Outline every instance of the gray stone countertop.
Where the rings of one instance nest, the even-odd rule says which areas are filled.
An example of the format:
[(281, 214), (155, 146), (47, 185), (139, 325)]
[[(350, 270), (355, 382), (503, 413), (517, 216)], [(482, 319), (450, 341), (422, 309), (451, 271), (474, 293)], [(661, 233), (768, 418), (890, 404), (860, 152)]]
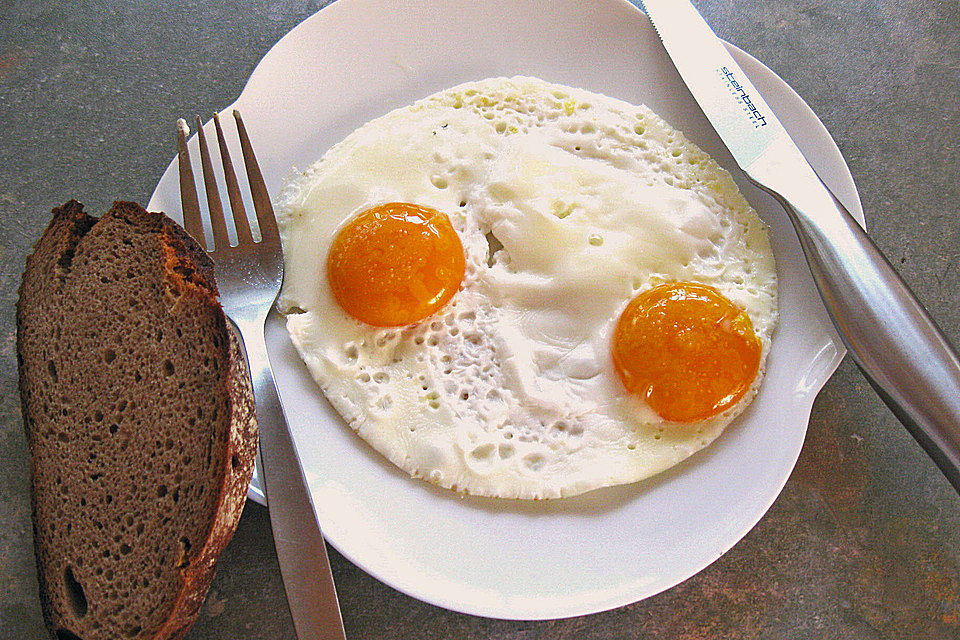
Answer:
[[(403, 638), (438, 639), (635, 638), (681, 640), (930, 639), (960, 638), (960, 500), (935, 467), (883, 405), (848, 358), (818, 396), (800, 461), (781, 495), (759, 524), (724, 557), (688, 581), (648, 600), (600, 614), (558, 621), (520, 622), (491, 620), (450, 612), (407, 597), (374, 579), (332, 551), (332, 562), (350, 640)], [(327, 3), (314, 0), (169, 0), (7, 0), (0, 3), (0, 352), (3, 364), (0, 439), (0, 639), (44, 638), (32, 552), (26, 452), (16, 385), (14, 306), (24, 260), (55, 206), (76, 197), (92, 212), (103, 212), (117, 197), (145, 203), (174, 151), (170, 125), (180, 114), (209, 113), (233, 101), (257, 61), (284, 33)], [(953, 341), (960, 342), (960, 144), (960, 2), (950, 0), (698, 0), (698, 6), (719, 34), (762, 60), (797, 90), (820, 116), (840, 146), (859, 187), (870, 232)], [(218, 573), (190, 639), (294, 639), (285, 605), (265, 508), (251, 503), (220, 563)]]

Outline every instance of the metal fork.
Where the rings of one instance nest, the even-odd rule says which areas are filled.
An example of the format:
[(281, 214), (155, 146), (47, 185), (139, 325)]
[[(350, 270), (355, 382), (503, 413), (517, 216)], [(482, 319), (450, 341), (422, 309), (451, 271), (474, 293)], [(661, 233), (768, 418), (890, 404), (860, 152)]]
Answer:
[(237, 246), (230, 245), (223, 209), (201, 120), (196, 118), (202, 171), (208, 206), (208, 219), (213, 232), (213, 248), (206, 248), (202, 219), (187, 141), (189, 129), (183, 118), (178, 121), (179, 171), (184, 225), (187, 231), (208, 253), (213, 260), (222, 308), (239, 331), (251, 374), (260, 433), (261, 470), (265, 485), (274, 539), (289, 607), (299, 640), (346, 640), (327, 553), (303, 473), (296, 456), (266, 351), (264, 330), (266, 318), (279, 293), (283, 274), (283, 265), (279, 233), (267, 190), (240, 114), (233, 110), (248, 180), (262, 240), (254, 240), (218, 114), (213, 115), (228, 196), (238, 238)]

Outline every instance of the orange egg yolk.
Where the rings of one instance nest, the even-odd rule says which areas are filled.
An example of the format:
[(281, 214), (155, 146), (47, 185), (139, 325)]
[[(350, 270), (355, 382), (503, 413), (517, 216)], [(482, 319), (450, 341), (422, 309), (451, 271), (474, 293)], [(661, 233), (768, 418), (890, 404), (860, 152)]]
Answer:
[(746, 313), (712, 287), (690, 282), (677, 282), (658, 286), (640, 294), (629, 303), (619, 319), (613, 338), (612, 355), (616, 371), (627, 389), (645, 399), (657, 414), (668, 421), (689, 422), (709, 418), (736, 404), (748, 390), (759, 369), (761, 344)]
[(327, 275), (335, 299), (347, 313), (358, 320), (374, 326), (400, 326), (418, 322), (444, 306), (458, 289), (464, 276), (465, 260), (462, 244), (448, 217), (437, 210), (408, 203), (388, 203), (366, 210), (348, 222), (339, 232), (333, 242), (327, 259)]

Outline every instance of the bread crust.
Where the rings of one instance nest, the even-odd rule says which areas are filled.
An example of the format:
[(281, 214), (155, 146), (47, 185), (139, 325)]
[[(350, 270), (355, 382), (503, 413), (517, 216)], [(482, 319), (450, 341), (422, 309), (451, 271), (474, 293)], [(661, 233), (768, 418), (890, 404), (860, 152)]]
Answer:
[(17, 305), (17, 347), (20, 392), (24, 422), (31, 458), (31, 499), (41, 604), (45, 621), (52, 636), (64, 631), (81, 640), (85, 640), (82, 630), (76, 628), (70, 619), (60, 615), (44, 570), (51, 552), (38, 537), (37, 504), (39, 488), (35, 485), (39, 455), (34, 416), (31, 411), (30, 392), (23, 341), (30, 303), (40, 297), (50, 281), (66, 277), (75, 252), (86, 234), (98, 224), (109, 224), (117, 220), (129, 223), (133, 229), (151, 234), (159, 244), (162, 261), (161, 270), (171, 297), (190, 296), (214, 313), (225, 358), (229, 363), (224, 392), (229, 396), (230, 426), (222, 462), (223, 473), (208, 532), (199, 548), (190, 551), (179, 568), (181, 587), (165, 621), (154, 633), (134, 636), (146, 640), (174, 640), (182, 638), (196, 619), (214, 575), (216, 561), (231, 538), (240, 519), (253, 469), (257, 445), (257, 422), (249, 373), (237, 338), (219, 306), (212, 262), (203, 249), (178, 225), (162, 213), (148, 212), (135, 203), (119, 201), (99, 220), (86, 214), (79, 202), (72, 200), (53, 210), (53, 218), (28, 258)]
[[(215, 563), (235, 532), (246, 498), (248, 485), (252, 476), (257, 447), (257, 424), (249, 373), (234, 329), (228, 328), (231, 359), (230, 391), (232, 402), (232, 417), (226, 465), (233, 473), (224, 474), (219, 501), (209, 534), (196, 559), (183, 570), (184, 586), (165, 624), (153, 638), (157, 640), (181, 640), (197, 618), (215, 573)], [(237, 465), (232, 465), (235, 458)]]

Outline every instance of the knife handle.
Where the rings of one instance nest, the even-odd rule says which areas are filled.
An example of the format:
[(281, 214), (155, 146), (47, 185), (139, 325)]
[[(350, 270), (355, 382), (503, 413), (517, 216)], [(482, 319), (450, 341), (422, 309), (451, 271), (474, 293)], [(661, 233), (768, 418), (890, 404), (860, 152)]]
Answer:
[[(833, 193), (826, 189), (836, 211), (807, 211), (797, 208), (777, 192), (755, 181), (758, 186), (772, 195), (785, 209), (795, 228), (817, 287), (827, 310), (842, 339), (860, 368), (883, 400), (934, 461), (955, 489), (960, 494), (960, 361), (955, 351), (923, 307), (860, 225)], [(829, 206), (825, 198), (820, 206)]]

